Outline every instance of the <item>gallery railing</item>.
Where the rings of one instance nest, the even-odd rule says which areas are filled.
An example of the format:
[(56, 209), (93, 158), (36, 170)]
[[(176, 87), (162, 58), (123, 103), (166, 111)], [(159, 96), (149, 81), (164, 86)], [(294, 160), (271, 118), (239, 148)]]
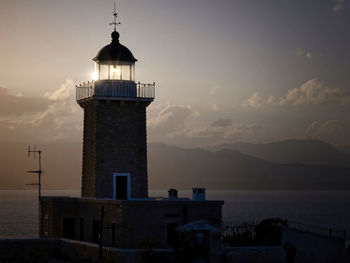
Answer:
[(137, 83), (129, 81), (105, 80), (98, 81), (94, 81), (81, 84), (76, 86), (76, 100), (78, 101), (89, 98), (93, 97), (102, 98), (119, 98), (142, 99), (154, 99), (155, 95), (155, 83), (148, 84), (144, 84), (139, 82)]

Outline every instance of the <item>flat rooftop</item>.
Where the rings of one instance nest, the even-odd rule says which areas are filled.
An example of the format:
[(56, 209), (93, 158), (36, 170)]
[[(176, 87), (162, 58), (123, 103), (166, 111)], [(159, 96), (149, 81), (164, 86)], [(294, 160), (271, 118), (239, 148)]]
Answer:
[(135, 199), (123, 200), (118, 200), (110, 198), (94, 198), (80, 197), (58, 196), (42, 196), (41, 199), (42, 201), (63, 202), (75, 202), (101, 204), (152, 204), (173, 204), (177, 203), (185, 204), (183, 203), (190, 204), (211, 204), (216, 205), (220, 204), (223, 205), (225, 201), (219, 200), (195, 200), (188, 198), (177, 198), (155, 197)]

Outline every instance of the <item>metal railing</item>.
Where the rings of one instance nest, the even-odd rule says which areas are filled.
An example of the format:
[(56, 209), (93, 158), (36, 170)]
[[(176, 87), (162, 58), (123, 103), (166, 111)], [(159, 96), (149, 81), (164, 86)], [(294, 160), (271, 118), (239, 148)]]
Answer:
[(287, 226), (290, 228), (310, 233), (312, 233), (331, 237), (346, 238), (347, 236), (346, 230), (342, 229), (334, 229), (320, 226), (312, 225), (294, 221), (288, 220), (287, 221)]
[(149, 84), (143, 84), (139, 82), (138, 83), (127, 81), (104, 81), (94, 81), (82, 84), (83, 85), (76, 86), (76, 100), (78, 101), (89, 98), (94, 97), (100, 97), (107, 98), (105, 97), (114, 98), (129, 98), (154, 99), (155, 95), (155, 83)]
[[(322, 235), (330, 237), (343, 238), (345, 239), (349, 237), (348, 232), (344, 229), (339, 229), (329, 228), (321, 226), (313, 225), (290, 220), (285, 220), (286, 224), (286, 227), (297, 230), (309, 233)], [(253, 238), (255, 234), (255, 227), (260, 223), (256, 221), (222, 221), (222, 237), (239, 236), (248, 234)]]
[(259, 223), (255, 221), (222, 221), (221, 225), (222, 235), (223, 236), (229, 236), (238, 235), (249, 232), (254, 232), (254, 227)]
[(92, 85), (92, 84), (84, 84), (80, 86), (76, 86), (76, 100), (78, 101), (87, 98), (92, 97), (94, 94), (94, 89)]

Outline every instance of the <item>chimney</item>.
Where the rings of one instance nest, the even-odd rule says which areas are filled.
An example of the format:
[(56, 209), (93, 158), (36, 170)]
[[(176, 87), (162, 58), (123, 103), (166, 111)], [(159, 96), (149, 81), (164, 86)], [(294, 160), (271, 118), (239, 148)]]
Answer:
[(200, 201), (204, 201), (206, 200), (205, 193), (206, 189), (204, 188), (193, 188), (193, 200)]
[(176, 199), (178, 196), (178, 191), (176, 189), (172, 188), (168, 191), (169, 197), (168, 195), (169, 199)]

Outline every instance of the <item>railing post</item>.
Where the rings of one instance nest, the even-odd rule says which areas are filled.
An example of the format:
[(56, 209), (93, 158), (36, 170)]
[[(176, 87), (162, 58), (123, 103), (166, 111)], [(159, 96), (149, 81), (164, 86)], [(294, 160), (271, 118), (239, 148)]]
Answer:
[(331, 238), (332, 234), (332, 229), (329, 229), (329, 235)]

